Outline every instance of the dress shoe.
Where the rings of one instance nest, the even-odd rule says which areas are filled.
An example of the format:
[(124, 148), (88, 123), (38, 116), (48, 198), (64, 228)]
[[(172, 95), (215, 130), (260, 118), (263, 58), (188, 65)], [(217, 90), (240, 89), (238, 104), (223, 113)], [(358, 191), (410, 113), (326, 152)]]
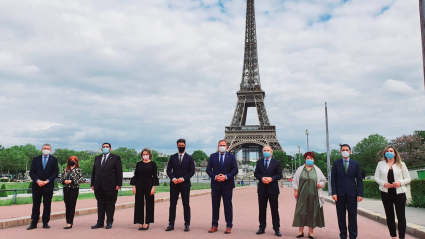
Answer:
[(143, 227), (142, 231), (143, 230), (148, 230), (149, 228), (149, 223), (147, 227)]
[(72, 224), (71, 226), (67, 227), (69, 226), (65, 226), (64, 229), (71, 229), (72, 228)]
[(300, 238), (304, 237), (304, 233), (297, 235), (296, 238)]
[(314, 239), (314, 237), (309, 234), (308, 233), (308, 238), (310, 239)]
[(189, 226), (190, 225), (185, 225), (185, 227), (184, 231), (186, 232), (190, 231)]
[(97, 224), (93, 226), (92, 225), (91, 229), (95, 229), (102, 228), (105, 226), (101, 224)]
[(108, 223), (106, 227), (104, 228), (107, 229), (111, 229), (112, 227), (112, 223)]
[(36, 229), (37, 227), (37, 225), (35, 224), (30, 224), (30, 226), (26, 229), (29, 230)]
[(211, 233), (215, 233), (214, 232), (218, 231), (218, 228), (214, 226), (207, 232)]
[(231, 228), (229, 227), (227, 227), (225, 231), (225, 234), (230, 234), (231, 232)]
[(43, 225), (44, 230), (45, 229), (49, 229), (51, 227), (46, 223), (44, 224)]
[(276, 230), (275, 233), (276, 236), (281, 237), (282, 235), (280, 231)]
[(265, 232), (265, 230), (264, 229), (260, 229), (255, 233), (258, 235), (264, 234)]
[(174, 230), (174, 226), (169, 225), (166, 229), (165, 231), (170, 231)]

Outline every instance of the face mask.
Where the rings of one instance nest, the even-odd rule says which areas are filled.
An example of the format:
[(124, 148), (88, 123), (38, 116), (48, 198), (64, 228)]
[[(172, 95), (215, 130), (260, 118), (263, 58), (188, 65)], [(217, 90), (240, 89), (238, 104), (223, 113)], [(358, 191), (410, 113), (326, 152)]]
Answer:
[(49, 155), (50, 154), (50, 150), (44, 149), (46, 150), (42, 150), (43, 155)]
[(75, 165), (76, 163), (74, 161), (70, 161), (69, 164), (71, 167)]
[(179, 152), (182, 153), (185, 151), (185, 147), (178, 147)]
[(150, 160), (149, 155), (142, 155), (143, 160), (149, 160), (149, 158)]
[(350, 156), (348, 155), (350, 155), (348, 151), (342, 151), (341, 156), (342, 154), (342, 157), (346, 158)]
[(271, 155), (271, 153), (269, 152), (263, 152), (263, 155), (265, 158), (269, 158)]
[(306, 163), (308, 166), (312, 166), (314, 164), (314, 160), (310, 159), (308, 159), (307, 158)]
[(385, 155), (386, 158), (390, 159), (394, 158), (395, 154), (394, 156), (394, 153), (390, 152), (386, 152)]
[(103, 148), (102, 150), (103, 154), (108, 154), (110, 151), (110, 149), (108, 148)]
[(227, 149), (226, 148), (225, 146), (219, 146), (219, 152), (221, 153), (225, 153)]

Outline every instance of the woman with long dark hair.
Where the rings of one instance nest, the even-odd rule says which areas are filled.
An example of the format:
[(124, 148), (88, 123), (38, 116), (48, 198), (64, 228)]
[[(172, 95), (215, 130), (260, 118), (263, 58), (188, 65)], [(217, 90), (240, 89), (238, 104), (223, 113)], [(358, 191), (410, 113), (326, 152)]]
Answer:
[(83, 182), (83, 173), (79, 166), (78, 158), (75, 156), (71, 156), (68, 160), (67, 167), (63, 172), (60, 179), (60, 183), (63, 184), (63, 194), (66, 210), (66, 225), (63, 229), (68, 229), (72, 228), (76, 205), (77, 200), (79, 193), (79, 184)]

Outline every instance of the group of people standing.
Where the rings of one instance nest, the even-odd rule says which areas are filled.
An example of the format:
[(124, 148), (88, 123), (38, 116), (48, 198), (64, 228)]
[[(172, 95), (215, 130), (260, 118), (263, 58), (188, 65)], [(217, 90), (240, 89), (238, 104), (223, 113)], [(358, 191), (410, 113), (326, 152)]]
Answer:
[[(333, 163), (331, 178), (331, 187), (332, 197), (335, 202), (340, 234), (340, 238), (358, 238), (357, 222), (357, 204), (363, 200), (363, 178), (359, 163), (350, 158), (351, 146), (344, 144), (339, 147), (342, 158)], [(317, 227), (321, 228), (325, 226), (323, 209), (324, 199), (323, 192), (327, 179), (318, 167), (314, 165), (314, 153), (308, 152), (304, 154), (305, 163), (296, 170), (292, 183), (296, 205), (292, 227), (299, 227), (297, 238), (304, 237), (304, 227), (308, 227), (308, 238), (314, 239), (313, 230)], [(378, 163), (374, 179), (378, 183), (387, 218), (387, 223), (392, 239), (397, 237), (395, 222), (394, 207), (395, 207), (398, 223), (399, 238), (404, 238), (406, 230), (405, 207), (410, 177), (406, 166), (395, 148), (389, 145), (384, 151), (384, 159)], [(239, 173), (235, 155), (227, 151), (227, 144), (225, 140), (220, 140), (217, 147), (217, 152), (210, 155), (206, 171), (211, 179), (212, 221), (209, 233), (218, 232), (219, 213), (220, 205), (223, 199), (226, 227), (224, 234), (230, 234), (233, 226), (233, 213), (232, 198), (235, 185), (234, 177)], [(111, 153), (111, 144), (105, 142), (102, 146), (102, 154), (95, 157), (91, 180), (91, 185), (97, 201), (98, 219), (92, 229), (103, 228), (106, 214), (106, 230), (112, 227), (118, 191), (122, 185), (122, 166), (120, 157)], [(279, 161), (272, 157), (273, 149), (267, 145), (263, 149), (263, 158), (257, 161), (254, 176), (259, 181), (257, 190), (259, 214), (259, 228), (256, 234), (265, 234), (267, 203), (269, 203), (272, 217), (272, 225), (276, 236), (281, 237), (278, 205), (280, 192), (278, 183), (282, 178), (282, 169)], [(185, 139), (178, 139), (177, 144), (178, 152), (170, 157), (166, 171), (170, 181), (169, 223), (165, 231), (174, 231), (176, 215), (176, 207), (180, 194), (184, 210), (184, 231), (190, 231), (191, 210), (190, 205), (190, 196), (191, 178), (195, 172), (195, 164), (192, 156), (185, 152), (186, 144)], [(58, 175), (58, 160), (51, 154), (51, 146), (45, 143), (42, 148), (43, 155), (33, 158), (30, 174), (33, 181), (32, 188), (33, 199), (32, 220), (28, 230), (36, 229), (39, 219), (41, 202), (43, 199), (43, 228), (51, 228), (48, 224), (50, 219), (51, 203), (54, 188), (53, 183)], [(152, 149), (144, 148), (141, 153), (141, 161), (138, 162), (131, 183), (135, 197), (134, 224), (139, 224), (138, 230), (148, 230), (150, 223), (154, 223), (154, 199), (155, 189), (159, 182), (156, 163), (152, 161)], [(66, 211), (66, 229), (72, 228), (76, 204), (79, 192), (79, 185), (84, 179), (76, 156), (71, 156), (68, 160), (66, 168), (61, 175), (60, 182), (63, 186), (64, 199)], [(348, 211), (348, 228), (345, 220)]]

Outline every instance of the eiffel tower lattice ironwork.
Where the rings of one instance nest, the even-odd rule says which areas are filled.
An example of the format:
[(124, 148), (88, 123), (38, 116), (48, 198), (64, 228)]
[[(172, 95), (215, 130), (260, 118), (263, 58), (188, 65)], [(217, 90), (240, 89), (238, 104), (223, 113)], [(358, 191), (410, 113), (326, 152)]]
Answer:
[[(261, 88), (257, 50), (256, 26), (255, 15), (254, 0), (247, 0), (246, 20), (245, 41), (245, 47), (243, 69), (240, 89), (237, 93), (237, 102), (233, 117), (230, 126), (225, 127), (225, 139), (228, 145), (228, 150), (236, 154), (242, 149), (243, 155), (243, 160), (249, 160), (249, 152), (257, 152), (262, 159), (262, 147), (266, 145), (271, 146), (273, 150), (277, 150), (282, 151), (282, 148), (277, 138), (275, 126), (271, 126), (264, 103), (265, 93)], [(246, 125), (246, 121), (247, 111), (249, 107), (255, 107), (258, 115), (259, 125)]]

